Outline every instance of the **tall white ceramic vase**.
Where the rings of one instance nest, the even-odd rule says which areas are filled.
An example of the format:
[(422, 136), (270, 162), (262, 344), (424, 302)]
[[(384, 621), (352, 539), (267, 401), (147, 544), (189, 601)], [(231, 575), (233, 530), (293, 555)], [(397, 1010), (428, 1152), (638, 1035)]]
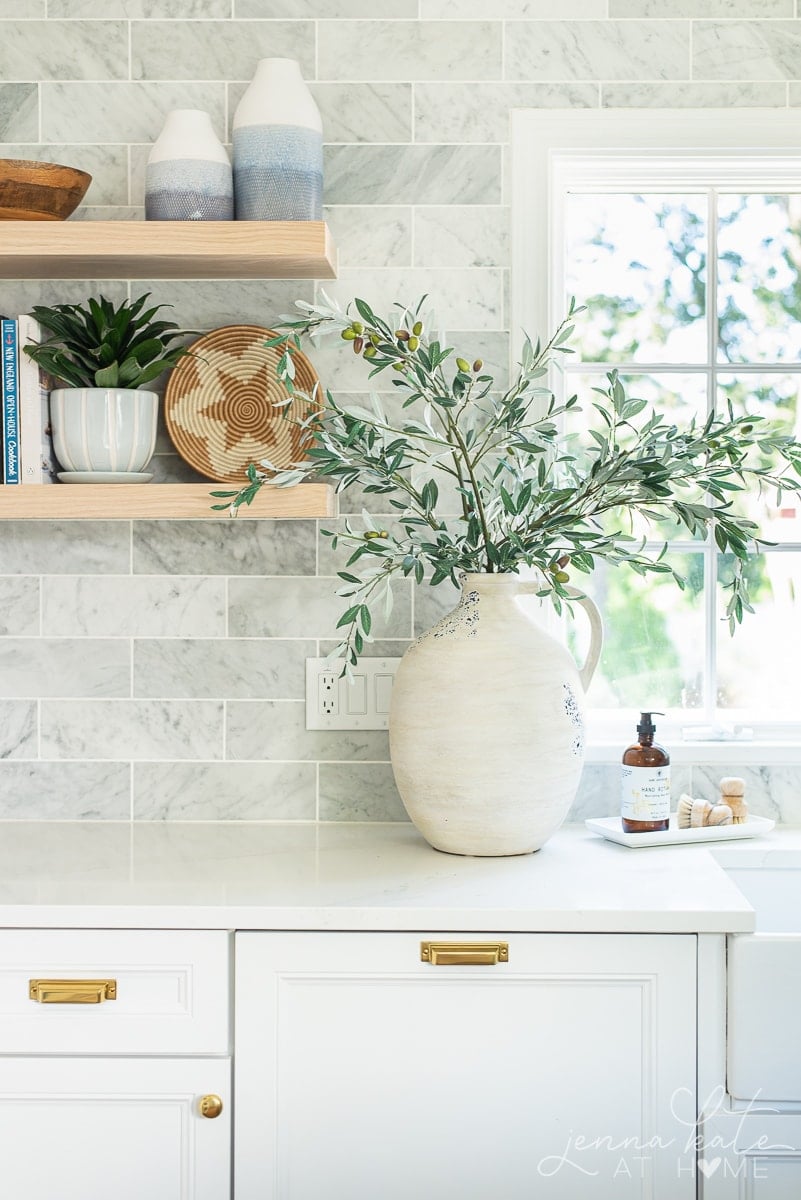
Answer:
[(579, 670), (567, 649), (547, 632), (518, 601), (521, 595), (538, 591), (542, 584), (511, 574), (467, 574), (460, 604), (405, 653), (393, 683), (390, 718), (390, 754), (398, 789), (411, 820), (433, 847), (451, 853), (481, 856), (515, 855), (538, 850), (566, 818), (579, 782), (584, 756), (583, 694), (598, 661), (602, 643), (601, 618), (595, 605), (585, 597), (577, 600), (589, 613), (593, 635), (586, 664)]
[(233, 162), (236, 218), (240, 220), (320, 220), (322, 216), (322, 189), (323, 171), (322, 124), (319, 111), (295, 59), (269, 58), (259, 62), (253, 79), (237, 107), (233, 122)]
[(168, 113), (162, 130), (151, 150), (146, 168), (145, 213), (147, 220), (186, 220), (209, 221), (233, 219), (234, 212), (232, 168), (226, 151), (214, 130), (209, 113), (202, 110), (178, 109)]

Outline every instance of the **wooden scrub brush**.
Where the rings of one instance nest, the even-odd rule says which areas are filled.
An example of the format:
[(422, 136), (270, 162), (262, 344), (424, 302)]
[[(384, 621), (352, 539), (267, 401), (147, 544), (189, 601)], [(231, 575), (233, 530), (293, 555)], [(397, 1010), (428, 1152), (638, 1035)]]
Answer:
[(733, 824), (732, 808), (727, 804), (712, 805), (709, 801), (693, 798), (686, 794), (682, 794), (678, 802), (677, 815), (678, 828), (697, 828)]

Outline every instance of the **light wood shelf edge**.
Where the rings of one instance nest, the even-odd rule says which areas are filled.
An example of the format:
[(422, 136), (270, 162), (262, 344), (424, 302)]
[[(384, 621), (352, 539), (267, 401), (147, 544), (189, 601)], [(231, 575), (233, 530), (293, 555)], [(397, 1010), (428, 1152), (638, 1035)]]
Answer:
[[(211, 491), (228, 490), (232, 485), (210, 482), (206, 484), (142, 484), (34, 485), (0, 486), (0, 519), (77, 519), (110, 520), (141, 519), (160, 520), (231, 519), (228, 512), (212, 511), (211, 505), (225, 502), (210, 495)], [(289, 488), (263, 487), (250, 506), (242, 506), (236, 519), (308, 519), (336, 517), (338, 509), (335, 493), (331, 485), (308, 483)]]
[(74, 279), (309, 278), (336, 278), (337, 254), (329, 228), (324, 221), (293, 222), (93, 221), (70, 220), (61, 222), (3, 221), (0, 248), (0, 278)]

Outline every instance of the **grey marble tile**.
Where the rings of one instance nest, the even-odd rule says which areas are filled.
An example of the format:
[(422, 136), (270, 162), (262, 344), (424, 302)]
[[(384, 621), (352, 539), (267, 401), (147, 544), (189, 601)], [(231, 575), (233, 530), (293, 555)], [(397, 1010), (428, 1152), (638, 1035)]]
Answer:
[[(327, 283), (326, 292), (343, 307), (357, 294), (366, 299), (376, 312), (391, 313), (396, 302), (416, 307), (422, 297), (426, 297), (422, 313), (427, 329), (444, 329), (451, 345), (449, 330), (497, 330), (503, 327), (503, 273), (496, 268), (456, 269), (415, 269), (340, 271), (338, 280)], [(336, 346), (338, 364), (348, 359), (355, 359), (364, 376), (368, 375), (363, 361), (347, 351), (343, 344), (344, 353)], [(330, 356), (328, 349), (334, 339), (328, 339), (315, 360), (322, 375), (322, 362)], [(347, 387), (337, 378), (329, 377), (326, 371), (326, 381), (330, 387)]]
[(0, 576), (0, 636), (37, 636), (40, 632), (40, 595), (39, 580), (34, 577), (15, 576)]
[(263, 18), (319, 19), (322, 15), (332, 19), (367, 17), (392, 19), (418, 16), (418, 0), (327, 0), (323, 6), (319, 0), (234, 0), (234, 16), (239, 19), (244, 17)]
[(412, 208), (398, 206), (326, 206), (324, 215), (332, 232), (338, 251), (340, 269), (355, 268), (407, 267), (411, 265), (412, 249)]
[(732, 769), (717, 764), (693, 764), (689, 792), (694, 797), (708, 800), (714, 804), (720, 799), (719, 782), (723, 776), (737, 776), (745, 781), (745, 799), (750, 811), (755, 815), (780, 820), (788, 820), (783, 816), (780, 799), (793, 824), (794, 814), (800, 810), (795, 786), (801, 778), (801, 773), (798, 768), (778, 768), (738, 765)]
[(43, 580), (42, 631), (45, 636), (134, 637), (219, 637), (225, 634), (225, 582), (223, 578), (164, 576), (48, 577)]
[(415, 266), (431, 269), (461, 269), (491, 267), (508, 267), (510, 263), (509, 232), (510, 212), (506, 206), (457, 206), (416, 207), (414, 215)]
[(224, 716), (222, 703), (210, 701), (141, 700), (71, 701), (41, 701), (40, 732), (42, 757), (49, 759), (134, 760), (219, 759), (223, 758), (223, 736)]
[(167, 18), (187, 20), (202, 18), (218, 19), (231, 17), (231, 0), (48, 0), (48, 18), (74, 18), (78, 17), (103, 18), (119, 17), (129, 19), (150, 19)]
[(143, 763), (134, 765), (134, 820), (311, 820), (315, 817), (316, 797), (316, 767), (309, 763)]
[[(767, 769), (767, 781), (769, 798), (773, 812), (769, 814), (753, 805), (754, 811), (757, 815), (775, 815), (775, 819), (782, 823), (797, 826), (801, 825), (801, 769), (797, 766), (776, 766)], [(750, 805), (748, 790), (746, 790), (746, 800)], [(743, 773), (738, 768), (735, 773), (741, 775)]]
[(37, 704), (35, 700), (0, 700), (0, 760), (37, 758)]
[[(114, 302), (118, 302), (127, 297), (128, 292), (126, 284), (120, 281), (74, 280), (4, 280), (2, 284), (2, 301), (4, 310), (17, 313), (30, 311), (35, 304), (72, 303), (84, 302), (88, 296), (101, 293)], [(80, 532), (84, 521), (76, 527), (76, 532)], [(50, 529), (55, 526), (56, 522), (49, 522)], [(34, 522), (28, 520), (27, 525), (31, 526)]]
[[(350, 603), (346, 598), (336, 595), (337, 588), (342, 585), (340, 579), (322, 578), (296, 578), (292, 580), (244, 578), (231, 579), (229, 583), (229, 632), (235, 637), (272, 638), (289, 637), (336, 638), (337, 622)], [(410, 636), (411, 620), (408, 587), (401, 583), (394, 591), (394, 609), (388, 621), (379, 606), (374, 613), (374, 636), (395, 638)]]
[[(412, 84), (404, 82), (309, 82), (309, 87), (321, 113), (324, 142), (329, 143), (387, 143), (410, 142), (412, 138)], [(248, 81), (238, 80), (228, 84), (229, 141), (231, 123), (237, 106), (248, 85)]]
[(755, 107), (785, 107), (787, 99), (786, 83), (746, 82), (703, 82), (677, 83), (644, 83), (632, 82), (601, 84), (601, 107), (618, 108), (659, 108), (710, 107), (714, 108)]
[(801, 21), (793, 20), (759, 21), (729, 20), (725, 21), (695, 21), (693, 27), (692, 76), (697, 79), (760, 80), (801, 79)]
[(38, 135), (39, 113), (39, 90), (36, 83), (1, 83), (0, 88), (0, 139), (12, 141), (33, 141)]
[(420, 0), (420, 17), (445, 20), (473, 18), (516, 19), (579, 18), (584, 19), (605, 17), (607, 0)]
[(66, 162), (92, 174), (92, 181), (86, 194), (86, 203), (107, 206), (128, 204), (128, 156), (126, 147), (118, 145), (85, 145), (65, 147), (60, 145), (49, 145), (41, 148), (35, 156), (58, 162)]
[(0, 527), (0, 574), (72, 574), (76, 572), (91, 574), (128, 571), (130, 555), (130, 525), (125, 522), (6, 520)]
[[(157, 441), (157, 451), (148, 465), (148, 471), (153, 473), (155, 483), (209, 483), (179, 457), (177, 453), (167, 450), (168, 436), (165, 429), (161, 447)], [(138, 527), (135, 523), (134, 530)]]
[(131, 811), (130, 765), (120, 763), (83, 763), (2, 761), (0, 765), (0, 817), (21, 820), (129, 820)]
[(223, 84), (174, 81), (171, 76), (164, 82), (121, 82), (109, 83), (87, 82), (46, 83), (42, 85), (42, 137), (51, 142), (134, 142), (153, 143), (160, 132), (167, 112), (176, 108), (199, 108), (209, 112), (216, 129), (224, 131), (225, 89)]
[(16, 20), (44, 18), (46, 14), (46, 0), (0, 0), (0, 18), (7, 18)]
[(128, 70), (128, 30), (125, 22), (117, 20), (89, 21), (30, 20), (1, 20), (0, 25), (0, 76), (4, 81), (21, 80), (79, 79), (110, 80), (125, 78)]
[(572, 82), (537, 83), (525, 82), (465, 82), (461, 83), (420, 83), (415, 86), (415, 141), (419, 143), (432, 142), (453, 143), (508, 143), (510, 139), (510, 109), (517, 107), (546, 108), (575, 108), (598, 107), (598, 87), (596, 83)]
[(140, 639), (134, 643), (134, 695), (138, 697), (172, 697), (230, 699), (299, 699), (305, 695), (305, 659), (316, 655), (315, 643), (302, 640), (267, 640), (230, 638), (181, 640)]
[(321, 763), (319, 770), (319, 820), (324, 821), (409, 821), (396, 787), (391, 765), (379, 763)]
[[(401, 658), (412, 643), (412, 639), (375, 639), (374, 641), (367, 643), (361, 657), (373, 658), (380, 657), (388, 657)], [(334, 640), (328, 640), (320, 639), (319, 644), (319, 656), (324, 657), (334, 652), (338, 643)]]
[(499, 147), (444, 145), (385, 146), (351, 145), (327, 147), (325, 153), (325, 203), (330, 204), (448, 204), (453, 203), (492, 204), (500, 202), (501, 160)]
[(104, 221), (108, 220), (127, 221), (144, 221), (144, 207), (118, 205), (112, 206), (81, 205), (72, 216), (71, 220)]
[(118, 639), (99, 639), (7, 638), (0, 641), (0, 695), (8, 697), (120, 697), (130, 695), (130, 651), (127, 643)]
[(281, 315), (292, 310), (296, 299), (312, 300), (314, 289), (312, 281), (302, 280), (219, 280), (173, 281), (146, 280), (137, 282), (137, 288), (151, 293), (154, 303), (169, 303), (173, 306), (171, 316), (182, 328), (204, 331), (228, 325), (251, 324), (271, 328)]
[(619, 21), (548, 21), (524, 23), (509, 21), (505, 27), (505, 74), (508, 79), (542, 80), (599, 79), (683, 79), (689, 77), (690, 45), (690, 27), (688, 21), (623, 20)]
[(382, 731), (331, 731), (307, 730), (305, 726), (305, 703), (301, 701), (264, 701), (240, 702), (230, 701), (227, 706), (226, 729), (226, 758), (236, 760), (301, 760), (310, 761), (337, 760), (341, 761), (362, 760), (388, 761), (388, 734)]
[(501, 77), (501, 26), (500, 22), (446, 21), (323, 21), (318, 21), (318, 79), (372, 80), (378, 75), (385, 80), (468, 79), (481, 80)]
[(63, 163), (87, 172), (93, 177), (86, 194), (87, 202), (105, 205), (126, 204), (128, 193), (128, 162), (127, 149), (123, 146), (111, 145), (73, 145), (67, 146), (38, 143), (16, 144), (4, 143), (0, 148), (3, 157), (33, 159), (41, 161)]
[(770, 18), (794, 16), (794, 0), (609, 0), (609, 17), (688, 17), (697, 19), (707, 17), (755, 17)]
[(368, 82), (311, 83), (311, 90), (321, 112), (324, 138), (327, 143), (399, 143), (412, 141), (412, 83), (372, 81)]
[[(299, 61), (304, 78), (314, 78), (315, 27), (312, 21), (272, 21), (268, 22), (240, 20), (220, 22), (200, 21), (182, 21), (178, 27), (171, 21), (132, 21), (131, 26), (131, 79), (251, 80), (258, 60), (267, 57), (288, 57)], [(180, 32), (180, 53), (176, 53), (176, 29)]]
[(135, 574), (202, 575), (310, 575), (314, 573), (316, 560), (316, 527), (314, 521), (296, 520), (254, 521), (225, 518), (217, 522), (161, 522), (137, 521), (133, 528), (133, 570)]

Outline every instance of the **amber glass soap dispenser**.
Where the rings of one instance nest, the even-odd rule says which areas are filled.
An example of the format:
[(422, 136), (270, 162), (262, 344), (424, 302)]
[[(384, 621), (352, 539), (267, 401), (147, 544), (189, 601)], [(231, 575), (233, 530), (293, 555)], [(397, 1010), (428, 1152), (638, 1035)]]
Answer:
[(634, 833), (644, 833), (668, 830), (670, 806), (670, 759), (666, 749), (652, 741), (655, 731), (651, 712), (642, 712), (640, 722), (637, 726), (638, 741), (625, 750), (622, 760), (621, 816), (623, 831)]

